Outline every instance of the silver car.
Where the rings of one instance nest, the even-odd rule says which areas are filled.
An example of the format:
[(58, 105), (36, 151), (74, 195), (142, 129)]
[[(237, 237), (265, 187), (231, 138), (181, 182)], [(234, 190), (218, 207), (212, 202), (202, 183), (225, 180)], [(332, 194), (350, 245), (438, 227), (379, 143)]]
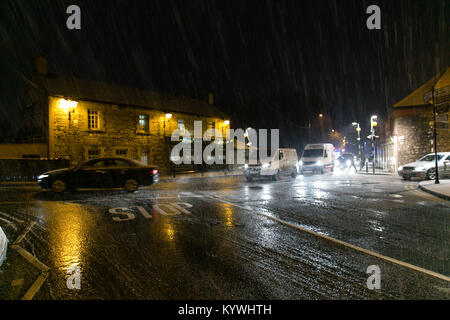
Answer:
[[(409, 180), (414, 177), (422, 179), (428, 179), (432, 180), (436, 178), (435, 165), (435, 153), (430, 153), (421, 158), (415, 162), (406, 164), (398, 168), (398, 174), (405, 179)], [(438, 160), (438, 165), (439, 177), (450, 177), (450, 152), (438, 152), (437, 156)]]

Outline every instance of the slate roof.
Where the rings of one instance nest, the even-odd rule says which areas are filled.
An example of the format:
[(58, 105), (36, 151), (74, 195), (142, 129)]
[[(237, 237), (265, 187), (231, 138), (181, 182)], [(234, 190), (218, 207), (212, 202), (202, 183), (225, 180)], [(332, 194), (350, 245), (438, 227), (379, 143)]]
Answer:
[(438, 74), (404, 98), (392, 106), (395, 107), (401, 107), (425, 106), (429, 104), (424, 101), (424, 95), (428, 93), (432, 90), (432, 86), (436, 83), (435, 88), (435, 93), (449, 86), (450, 86), (450, 67), (442, 74)]
[(35, 75), (34, 82), (50, 96), (61, 96), (77, 100), (84, 100), (93, 101), (111, 104), (123, 105), (155, 109), (167, 112), (174, 112), (187, 113), (210, 117), (227, 118), (229, 117), (213, 105), (209, 104), (205, 101), (192, 99), (185, 97), (179, 97), (162, 94), (152, 91), (128, 87), (107, 83), (71, 77), (67, 77), (51, 75)]

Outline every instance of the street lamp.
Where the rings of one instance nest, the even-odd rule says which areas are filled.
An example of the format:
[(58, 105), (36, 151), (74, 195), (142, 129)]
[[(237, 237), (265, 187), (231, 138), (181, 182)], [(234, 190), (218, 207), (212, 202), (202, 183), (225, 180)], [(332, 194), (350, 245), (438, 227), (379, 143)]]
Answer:
[(361, 141), (360, 134), (361, 130), (360, 125), (358, 122), (354, 122), (353, 121), (352, 126), (356, 127), (356, 130), (358, 135), (357, 139), (358, 143), (358, 154), (361, 162), (362, 159), (361, 148)]
[(374, 143), (376, 138), (380, 138), (379, 137), (375, 135), (375, 128), (377, 125), (377, 117), (376, 115), (372, 115), (370, 119), (371, 127), (371, 133), (367, 138), (371, 140), (372, 145), (373, 163), (373, 174), (375, 174), (375, 143)]
[[(172, 113), (167, 113), (166, 112), (165, 117), (167, 120), (168, 122), (172, 117), (173, 116)], [(163, 129), (164, 133), (164, 138), (165, 136), (165, 130), (166, 124), (166, 120), (164, 120), (164, 131)]]

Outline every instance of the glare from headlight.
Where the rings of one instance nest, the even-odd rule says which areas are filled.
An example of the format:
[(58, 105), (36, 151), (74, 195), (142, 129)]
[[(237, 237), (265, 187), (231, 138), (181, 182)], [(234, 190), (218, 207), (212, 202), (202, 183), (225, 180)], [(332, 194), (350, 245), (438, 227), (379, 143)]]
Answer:
[(299, 165), (303, 165), (303, 161), (301, 159), (298, 163)]
[(39, 180), (42, 179), (46, 178), (50, 175), (44, 174), (40, 175), (38, 177)]
[(322, 161), (320, 160), (316, 162), (316, 165), (322, 165)]
[(351, 165), (351, 161), (349, 160), (347, 160), (346, 163), (347, 166), (350, 166)]
[(402, 171), (403, 170), (403, 166), (400, 166), (398, 169), (398, 171)]
[(269, 162), (264, 164), (263, 163), (262, 168), (266, 168), (270, 167), (271, 163)]
[(244, 167), (246, 169), (248, 169), (248, 164), (245, 164)]

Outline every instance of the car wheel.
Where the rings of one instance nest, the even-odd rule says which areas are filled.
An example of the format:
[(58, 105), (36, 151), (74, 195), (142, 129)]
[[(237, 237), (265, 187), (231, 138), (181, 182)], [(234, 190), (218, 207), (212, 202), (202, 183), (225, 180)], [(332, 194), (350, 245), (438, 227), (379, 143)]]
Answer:
[(433, 180), (437, 177), (436, 176), (435, 168), (432, 168), (428, 170), (426, 174), (427, 178), (427, 179), (432, 180)]
[(297, 174), (297, 170), (298, 169), (294, 168), (291, 175), (293, 178), (296, 178)]
[(253, 178), (250, 176), (246, 176), (246, 181), (251, 182), (253, 181)]
[(55, 193), (61, 193), (65, 191), (66, 189), (66, 185), (65, 181), (64, 181), (60, 179), (56, 179), (58, 180), (54, 180), (51, 185), (51, 190)]
[(130, 193), (134, 192), (138, 189), (139, 185), (139, 182), (137, 180), (133, 179), (128, 179), (125, 181), (124, 188), (125, 190)]

